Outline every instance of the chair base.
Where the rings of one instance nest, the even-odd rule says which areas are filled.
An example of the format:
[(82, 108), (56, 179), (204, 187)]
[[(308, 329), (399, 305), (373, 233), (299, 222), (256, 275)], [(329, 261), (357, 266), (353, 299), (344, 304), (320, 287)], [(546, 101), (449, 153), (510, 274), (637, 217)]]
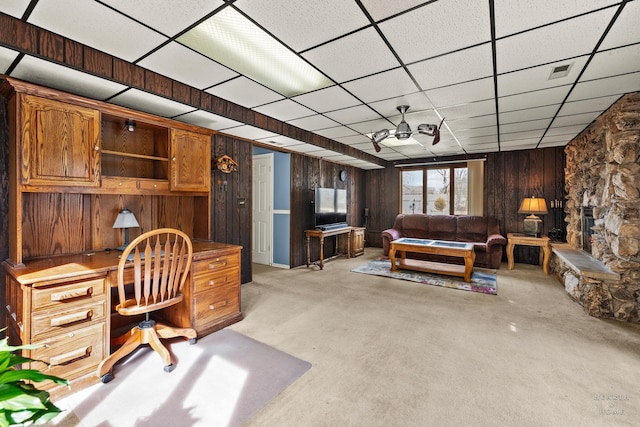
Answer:
[(145, 344), (149, 344), (155, 352), (159, 354), (163, 362), (165, 371), (170, 373), (173, 369), (173, 364), (168, 349), (160, 342), (160, 338), (165, 339), (177, 337), (183, 337), (188, 338), (190, 344), (194, 344), (197, 337), (196, 331), (191, 328), (178, 328), (159, 323), (150, 326), (149, 320), (145, 320), (133, 328), (127, 333), (113, 339), (112, 344), (122, 344), (122, 346), (99, 364), (96, 374), (101, 379), (103, 383), (109, 382), (113, 377), (111, 372), (113, 365), (123, 358), (131, 353), (141, 345)]

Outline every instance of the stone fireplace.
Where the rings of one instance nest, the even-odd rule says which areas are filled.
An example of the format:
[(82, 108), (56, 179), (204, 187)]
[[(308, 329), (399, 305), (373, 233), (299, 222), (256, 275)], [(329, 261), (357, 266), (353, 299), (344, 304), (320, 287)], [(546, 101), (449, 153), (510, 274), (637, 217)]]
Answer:
[(589, 314), (598, 317), (609, 317), (632, 322), (640, 322), (640, 91), (622, 97), (565, 147), (566, 159), (565, 177), (567, 196), (565, 207), (568, 246), (585, 252), (607, 268), (619, 275), (619, 281), (602, 278), (584, 277), (560, 261), (555, 263), (555, 270), (570, 296), (581, 304)]

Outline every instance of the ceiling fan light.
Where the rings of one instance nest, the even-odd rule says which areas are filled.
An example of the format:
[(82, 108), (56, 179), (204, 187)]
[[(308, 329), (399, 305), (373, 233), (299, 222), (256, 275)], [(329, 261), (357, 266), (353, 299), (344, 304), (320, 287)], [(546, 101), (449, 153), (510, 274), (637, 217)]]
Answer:
[(417, 129), (420, 134), (425, 134), (429, 136), (434, 136), (437, 126), (432, 124), (420, 124)]
[(376, 132), (372, 135), (372, 139), (375, 143), (379, 143), (380, 142), (389, 136), (390, 133), (388, 129), (384, 129), (377, 132)]
[(411, 136), (412, 132), (408, 123), (403, 120), (404, 121), (401, 121), (397, 128), (395, 132), (395, 137), (400, 140), (407, 139)]

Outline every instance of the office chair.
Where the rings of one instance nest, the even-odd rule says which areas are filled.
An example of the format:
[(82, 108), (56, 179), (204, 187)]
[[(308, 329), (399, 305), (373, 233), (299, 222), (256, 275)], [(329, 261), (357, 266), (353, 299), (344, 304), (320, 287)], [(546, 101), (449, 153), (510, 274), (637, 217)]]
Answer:
[[(171, 372), (174, 368), (169, 351), (160, 343), (160, 338), (171, 338), (181, 336), (188, 338), (191, 345), (195, 343), (197, 335), (194, 329), (172, 327), (150, 319), (149, 313), (180, 303), (183, 299), (182, 289), (187, 278), (191, 264), (193, 248), (190, 238), (182, 231), (169, 228), (161, 228), (144, 233), (132, 241), (124, 250), (119, 261), (117, 273), (119, 303), (115, 308), (120, 315), (129, 316), (145, 314), (145, 319), (125, 334), (113, 340), (113, 344), (123, 343), (121, 347), (99, 364), (96, 374), (104, 384), (112, 380), (112, 368), (115, 363), (143, 344), (149, 344), (162, 358), (165, 372)], [(126, 286), (130, 284), (133, 277), (133, 292), (126, 293)]]

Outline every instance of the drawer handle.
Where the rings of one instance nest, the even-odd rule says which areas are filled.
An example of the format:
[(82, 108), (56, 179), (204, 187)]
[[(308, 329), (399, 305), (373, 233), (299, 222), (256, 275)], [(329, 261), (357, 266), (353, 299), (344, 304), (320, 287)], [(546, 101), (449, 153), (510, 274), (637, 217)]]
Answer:
[(93, 292), (93, 287), (88, 287), (86, 288), (80, 288), (67, 291), (57, 292), (51, 294), (51, 301), (63, 301), (68, 299), (72, 299), (80, 297), (91, 297)]
[(90, 356), (92, 351), (92, 346), (88, 346), (86, 347), (71, 351), (57, 356), (51, 357), (50, 361), (50, 365), (55, 366), (64, 364), (76, 359), (80, 358), (84, 358)]
[(228, 301), (227, 300), (223, 300), (216, 304), (211, 304), (208, 306), (209, 310), (213, 310), (216, 308), (224, 307), (228, 305)]
[(213, 286), (218, 283), (221, 282), (226, 283), (228, 280), (227, 276), (223, 276), (225, 277), (219, 277), (217, 282), (213, 279), (209, 280), (208, 284), (211, 286)]
[(209, 269), (213, 269), (223, 267), (227, 265), (227, 262), (225, 261), (221, 261), (219, 262), (213, 262), (209, 263)]
[(91, 320), (93, 313), (93, 309), (88, 310), (79, 312), (57, 317), (51, 319), (51, 326), (61, 326), (80, 321)]

